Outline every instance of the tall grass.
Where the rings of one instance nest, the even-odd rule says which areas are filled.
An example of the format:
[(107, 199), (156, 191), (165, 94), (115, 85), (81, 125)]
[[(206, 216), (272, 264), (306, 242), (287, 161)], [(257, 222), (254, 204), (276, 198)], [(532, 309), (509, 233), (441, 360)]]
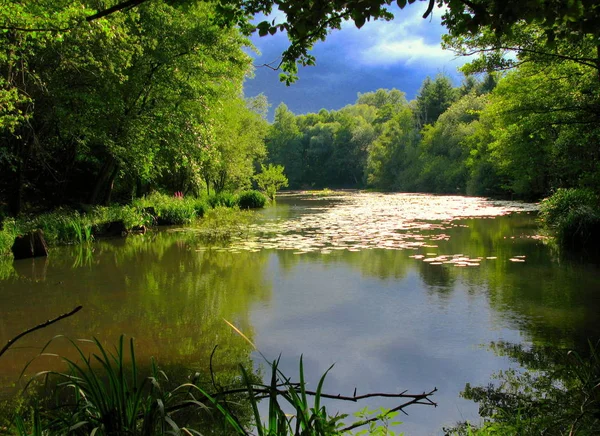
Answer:
[[(189, 224), (205, 216), (208, 218), (203, 228), (208, 238), (212, 240), (224, 240), (243, 233), (244, 226), (249, 221), (237, 211), (239, 199), (243, 198), (244, 208), (264, 207), (264, 196), (256, 191), (246, 191), (240, 196), (225, 192), (203, 197), (191, 197), (171, 196), (159, 193), (154, 193), (146, 197), (136, 200), (130, 205), (115, 205), (107, 207), (97, 206), (87, 208), (84, 212), (63, 208), (35, 216), (17, 219), (6, 219), (0, 229), (0, 256), (9, 255), (16, 236), (38, 229), (43, 231), (46, 242), (50, 245), (81, 243), (93, 240), (95, 235), (104, 233), (108, 224), (121, 221), (126, 231), (144, 226), (148, 227), (154, 224), (171, 225)], [(227, 212), (226, 208), (234, 211)]]
[(6, 255), (11, 253), (11, 248), (14, 242), (15, 237), (18, 235), (18, 231), (16, 223), (14, 219), (6, 219), (2, 224), (0, 228), (0, 256)]
[(133, 204), (139, 208), (148, 210), (152, 209), (158, 219), (159, 224), (189, 224), (199, 217), (203, 216), (206, 209), (206, 204), (203, 198), (186, 197), (181, 198), (158, 193), (153, 193), (148, 196), (141, 199), (135, 200)]
[[(218, 404), (212, 397), (195, 384), (187, 382), (172, 389), (164, 388), (168, 381), (167, 375), (159, 369), (153, 359), (150, 375), (143, 377), (138, 372), (133, 338), (126, 347), (122, 335), (114, 351), (109, 351), (97, 340), (89, 341), (95, 346), (95, 352), (88, 356), (75, 341), (70, 341), (78, 356), (77, 361), (62, 357), (68, 367), (68, 371), (62, 372), (49, 371), (40, 373), (36, 377), (45, 377), (48, 383), (51, 378), (56, 380), (54, 396), (60, 399), (58, 408), (33, 408), (33, 413), (25, 419), (19, 416), (15, 419), (15, 428), (21, 435), (26, 423), (30, 422), (43, 429), (45, 434), (104, 435), (200, 434), (193, 429), (189, 429), (177, 422), (176, 412), (184, 408), (207, 412), (211, 403)], [(44, 348), (40, 356), (47, 355)]]

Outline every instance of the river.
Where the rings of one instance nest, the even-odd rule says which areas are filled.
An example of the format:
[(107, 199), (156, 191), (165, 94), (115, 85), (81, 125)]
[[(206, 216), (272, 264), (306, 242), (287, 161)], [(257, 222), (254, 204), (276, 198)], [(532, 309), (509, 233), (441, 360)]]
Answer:
[[(83, 304), (83, 312), (28, 336), (0, 359), (0, 385), (11, 386), (25, 365), (52, 336), (63, 334), (72, 338), (96, 338), (113, 344), (122, 333), (135, 338), (138, 362), (149, 362), (152, 355), (167, 372), (182, 374), (206, 369), (215, 344), (213, 364), (226, 380), (235, 380), (238, 362), (258, 368), (264, 358), (224, 321), (234, 324), (269, 360), (281, 356), (281, 367), (288, 376), (296, 377), (301, 354), (310, 385), (314, 388), (320, 376), (332, 365), (324, 390), (337, 394), (408, 391), (418, 393), (438, 388), (433, 398), (438, 407), (411, 405), (397, 430), (409, 435), (440, 434), (442, 427), (463, 420), (478, 421), (477, 405), (459, 397), (466, 384), (485, 385), (496, 371), (517, 366), (510, 359), (492, 351), (491, 344), (551, 345), (568, 348), (583, 348), (588, 338), (600, 338), (600, 271), (596, 261), (585, 257), (565, 258), (541, 235), (536, 220), (536, 205), (454, 196), (334, 192), (329, 195), (289, 194), (279, 196), (277, 205), (256, 213), (252, 224), (226, 245), (206, 245), (195, 228), (173, 228), (80, 246), (54, 248), (48, 258), (0, 263), (0, 345), (26, 328)], [(394, 406), (393, 400), (371, 400), (361, 405), (329, 404), (330, 411), (351, 412), (365, 406)], [(47, 355), (35, 359), (27, 374), (57, 365), (56, 358)], [(53, 353), (69, 354), (70, 344), (59, 337), (48, 347)]]

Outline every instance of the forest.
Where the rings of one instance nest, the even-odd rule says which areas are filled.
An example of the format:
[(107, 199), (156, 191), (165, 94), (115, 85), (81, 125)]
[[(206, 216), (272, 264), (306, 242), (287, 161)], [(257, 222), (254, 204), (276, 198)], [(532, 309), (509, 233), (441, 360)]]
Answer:
[(275, 118), (266, 139), (269, 161), (285, 166), (290, 185), (296, 188), (321, 187), (369, 188), (390, 191), (460, 194), (538, 200), (561, 188), (588, 188), (597, 192), (599, 187), (598, 170), (598, 77), (595, 69), (562, 59), (550, 59), (542, 64), (522, 56), (520, 66), (509, 71), (466, 76), (461, 86), (454, 87), (450, 78), (441, 74), (434, 78), (426, 78), (416, 98), (409, 102), (400, 90), (379, 90), (359, 95), (355, 104), (336, 110), (296, 116), (283, 104), (276, 109)]

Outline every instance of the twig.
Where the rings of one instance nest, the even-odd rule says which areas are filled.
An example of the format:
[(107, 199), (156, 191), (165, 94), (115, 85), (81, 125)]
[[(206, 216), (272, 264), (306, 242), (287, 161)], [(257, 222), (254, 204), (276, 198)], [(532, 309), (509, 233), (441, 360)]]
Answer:
[[(420, 394), (408, 394), (404, 391), (396, 394), (390, 393), (373, 393), (357, 396), (344, 396), (340, 394), (332, 394), (320, 393), (320, 398), (325, 398), (343, 401), (357, 402), (367, 398), (377, 397), (398, 398), (407, 398), (411, 400), (389, 411), (390, 412), (401, 410), (406, 407), (413, 404), (419, 404), (437, 406), (437, 404), (428, 398), (437, 391), (437, 387), (429, 392)], [(223, 397), (243, 393), (247, 393), (248, 389), (244, 387), (226, 390), (210, 394), (214, 397)], [(269, 386), (259, 385), (255, 385), (253, 388), (257, 398), (267, 398), (269, 394), (273, 393), (273, 389)], [(165, 410), (171, 412), (185, 408), (191, 405), (198, 405), (194, 402), (175, 405)], [(287, 393), (288, 389), (275, 389), (275, 393), (279, 395), (283, 395)], [(298, 383), (282, 383), (276, 387), (282, 387), (292, 385), (298, 385)], [(305, 393), (310, 396), (316, 396), (317, 392), (306, 390)]]
[(368, 424), (380, 420), (389, 414), (397, 411), (401, 411), (406, 414), (403, 409), (408, 406), (414, 404), (420, 404), (437, 406), (437, 404), (430, 400), (429, 400), (428, 396), (434, 393), (438, 389), (434, 388), (434, 390), (427, 394), (423, 393), (421, 399), (425, 399), (427, 402), (423, 403), (419, 403), (420, 399), (416, 398), (403, 404), (396, 407), (382, 414), (373, 417), (369, 419), (357, 422), (340, 430), (340, 434), (351, 430)]
[(77, 306), (76, 308), (69, 312), (61, 315), (53, 319), (47, 321), (27, 330), (22, 332), (13, 338), (9, 340), (6, 344), (0, 351), (0, 357), (17, 341), (26, 335), (35, 331), (46, 327), (61, 320), (73, 315), (82, 309), (82, 306)]

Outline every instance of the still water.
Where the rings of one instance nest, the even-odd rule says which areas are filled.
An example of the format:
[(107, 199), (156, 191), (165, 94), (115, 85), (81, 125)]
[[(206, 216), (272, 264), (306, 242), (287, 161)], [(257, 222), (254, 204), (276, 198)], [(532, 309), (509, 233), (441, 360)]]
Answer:
[[(334, 394), (407, 391), (417, 393), (438, 388), (433, 398), (438, 407), (412, 406), (397, 429), (409, 435), (440, 434), (442, 427), (463, 420), (478, 421), (477, 405), (458, 396), (465, 384), (486, 385), (495, 371), (517, 365), (490, 350), (490, 344), (501, 341), (523, 345), (550, 344), (562, 347), (584, 347), (588, 338), (600, 338), (600, 270), (594, 259), (564, 259), (540, 234), (535, 218), (535, 205), (463, 197), (402, 194), (335, 193), (327, 197), (304, 194), (280, 195), (276, 206), (260, 211), (242, 236), (223, 246), (206, 246), (195, 229), (169, 229), (121, 239), (99, 241), (89, 246), (54, 248), (49, 258), (0, 263), (0, 345), (22, 330), (83, 304), (80, 314), (28, 336), (0, 360), (0, 386), (10, 386), (39, 348), (55, 335), (115, 342), (121, 333), (135, 338), (138, 362), (149, 362), (152, 356), (170, 373), (183, 374), (206, 369), (215, 344), (214, 366), (226, 380), (235, 378), (238, 362), (259, 369), (263, 358), (223, 320), (233, 323), (271, 360), (281, 354), (281, 369), (289, 376), (295, 376), (301, 354), (311, 387), (333, 363), (324, 388)], [(328, 409), (351, 412), (365, 406), (394, 406), (395, 402), (376, 400), (359, 405), (331, 404)], [(58, 364), (54, 357), (37, 358), (27, 372), (31, 374)], [(70, 345), (59, 337), (48, 347), (52, 353), (69, 354)]]

